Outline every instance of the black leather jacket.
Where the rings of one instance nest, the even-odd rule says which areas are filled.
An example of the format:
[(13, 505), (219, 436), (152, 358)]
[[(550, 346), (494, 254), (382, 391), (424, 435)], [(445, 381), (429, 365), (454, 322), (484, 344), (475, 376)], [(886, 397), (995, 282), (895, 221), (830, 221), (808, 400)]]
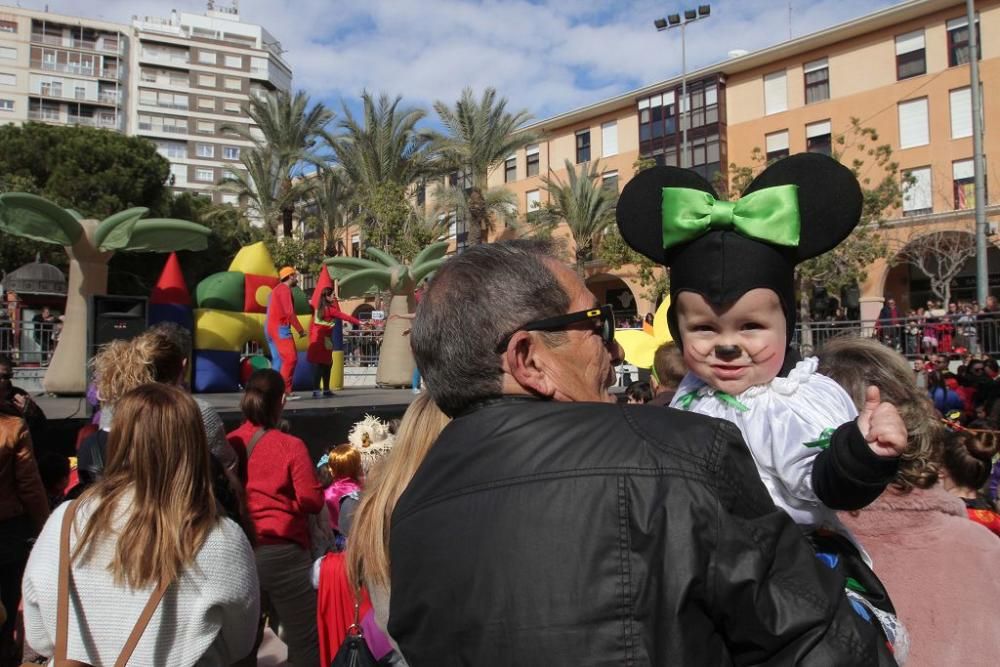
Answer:
[(391, 599), (389, 629), (410, 666), (475, 665), (895, 665), (874, 629), (852, 611), (843, 591), (843, 580), (824, 567), (791, 519), (772, 504), (736, 427), (724, 421), (657, 407), (507, 399), (490, 402), (453, 421), (443, 432), (396, 506), (391, 525)]

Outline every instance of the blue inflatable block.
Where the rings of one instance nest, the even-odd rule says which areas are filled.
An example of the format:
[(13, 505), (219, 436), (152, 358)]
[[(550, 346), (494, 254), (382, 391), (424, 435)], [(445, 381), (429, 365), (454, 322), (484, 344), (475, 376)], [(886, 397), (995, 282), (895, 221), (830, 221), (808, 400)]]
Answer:
[(301, 350), (297, 355), (297, 361), (295, 371), (292, 380), (294, 391), (303, 391), (312, 390), (314, 378), (314, 367), (312, 363), (307, 360), (307, 352)]
[(153, 325), (164, 322), (173, 322), (190, 332), (193, 331), (193, 312), (190, 306), (175, 304), (149, 304), (149, 324)]
[(195, 350), (194, 357), (193, 390), (196, 393), (239, 392), (240, 362), (241, 356), (239, 352), (211, 350)]

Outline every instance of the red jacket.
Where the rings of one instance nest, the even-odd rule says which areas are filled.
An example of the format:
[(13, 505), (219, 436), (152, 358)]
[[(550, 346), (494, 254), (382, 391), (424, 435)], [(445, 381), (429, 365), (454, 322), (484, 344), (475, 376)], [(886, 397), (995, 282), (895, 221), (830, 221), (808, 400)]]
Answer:
[[(246, 495), (248, 508), (255, 527), (260, 545), (296, 543), (309, 550), (310, 542), (307, 515), (319, 513), (324, 504), (323, 489), (316, 478), (313, 464), (303, 440), (277, 430), (271, 430), (258, 441), (247, 464), (247, 478)], [(245, 453), (246, 445), (258, 428), (246, 421), (226, 437), (238, 454)]]
[(291, 289), (287, 283), (279, 283), (272, 291), (269, 304), (267, 328), (273, 332), (281, 325), (287, 325), (296, 329), (299, 333), (304, 334), (304, 330), (295, 313)]

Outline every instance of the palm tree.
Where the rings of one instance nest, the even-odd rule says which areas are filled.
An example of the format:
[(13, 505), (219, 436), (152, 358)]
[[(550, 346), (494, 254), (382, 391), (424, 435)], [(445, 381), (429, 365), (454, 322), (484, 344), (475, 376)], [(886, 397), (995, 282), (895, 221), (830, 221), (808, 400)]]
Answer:
[[(490, 231), (494, 229), (496, 221), (501, 221), (507, 226), (516, 226), (518, 222), (517, 215), (517, 196), (506, 187), (491, 188), (483, 193), (482, 200), (487, 214), (485, 228)], [(431, 215), (437, 218), (444, 217), (447, 221), (452, 215), (457, 220), (471, 221), (471, 193), (459, 187), (449, 187), (438, 190), (434, 195), (434, 204)]]
[(304, 217), (305, 223), (321, 234), (327, 255), (339, 254), (343, 246), (338, 247), (337, 240), (352, 221), (352, 209), (353, 189), (343, 170), (338, 167), (325, 167), (318, 171), (313, 180), (309, 211)]
[(295, 203), (305, 195), (312, 185), (309, 179), (291, 182), (287, 187), (277, 157), (269, 151), (254, 148), (242, 153), (240, 159), (245, 171), (231, 171), (217, 184), (220, 190), (237, 194), (250, 217), (263, 223), (269, 234), (276, 236), (279, 222), (283, 222), (284, 212), (288, 207), (294, 208)]
[(566, 224), (575, 245), (575, 261), (578, 273), (582, 276), (585, 262), (589, 259), (608, 228), (614, 224), (618, 193), (600, 185), (601, 169), (598, 160), (582, 165), (579, 173), (575, 166), (568, 158), (565, 162), (567, 181), (547, 175), (542, 178), (544, 188), (549, 194), (550, 203), (545, 205), (537, 218), (537, 224), (543, 226), (554, 226), (561, 222)]
[(0, 195), (0, 232), (44, 242), (65, 246), (70, 259), (65, 318), (60, 340), (45, 375), (43, 386), (47, 392), (65, 394), (82, 394), (86, 389), (87, 335), (90, 297), (107, 293), (108, 263), (116, 251), (170, 252), (177, 250), (202, 250), (206, 248), (210, 229), (188, 221), (172, 219), (143, 219), (149, 209), (142, 207), (131, 208), (114, 214), (101, 221), (85, 219), (76, 211), (65, 209), (46, 199), (32, 194), (12, 192)]
[(274, 198), (281, 202), (282, 233), (287, 237), (292, 236), (295, 201), (293, 194), (295, 177), (301, 175), (299, 168), (303, 163), (314, 163), (318, 161), (313, 151), (317, 141), (334, 115), (321, 103), (310, 104), (309, 95), (299, 90), (293, 97), (284, 91), (277, 91), (258, 96), (251, 96), (245, 112), (259, 129), (259, 133), (244, 125), (224, 125), (222, 131), (230, 131), (255, 144), (255, 150), (261, 154), (269, 154), (269, 159), (265, 160), (275, 171), (279, 186), (275, 192)]
[(365, 251), (372, 259), (348, 257), (337, 257), (324, 260), (332, 279), (339, 280), (340, 295), (349, 298), (362, 296), (373, 290), (388, 290), (391, 294), (389, 313), (380, 350), (376, 381), (379, 386), (408, 386), (412, 381), (414, 362), (408, 339), (404, 333), (411, 325), (403, 316), (413, 314), (416, 308), (414, 292), (418, 284), (444, 263), (448, 242), (438, 242), (429, 245), (421, 250), (409, 265), (404, 264), (394, 257), (378, 249), (370, 247)]
[(507, 112), (507, 98), (498, 98), (495, 88), (487, 87), (479, 100), (475, 99), (471, 88), (465, 88), (453, 108), (441, 101), (436, 101), (433, 106), (449, 134), (437, 140), (435, 149), (444, 167), (469, 175), (472, 179), (469, 194), (469, 244), (482, 243), (483, 233), (489, 223), (489, 212), (485, 199), (488, 175), (517, 149), (535, 139), (534, 133), (518, 130), (532, 117), (525, 109), (514, 113)]

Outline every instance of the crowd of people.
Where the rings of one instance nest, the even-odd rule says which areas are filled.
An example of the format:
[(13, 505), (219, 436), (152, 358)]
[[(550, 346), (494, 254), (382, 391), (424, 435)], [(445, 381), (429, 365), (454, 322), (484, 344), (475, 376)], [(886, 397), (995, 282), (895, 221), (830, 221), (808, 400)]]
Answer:
[(912, 308), (907, 311), (899, 308), (894, 297), (888, 297), (880, 313), (876, 327), (876, 336), (886, 344), (908, 356), (937, 353), (945, 354), (982, 353), (994, 355), (1000, 354), (1000, 307), (995, 296), (990, 295), (982, 305), (975, 301), (951, 301), (946, 305), (941, 301), (930, 299), (925, 306)]
[[(613, 316), (542, 241), (511, 241), (471, 247), (442, 266), (423, 296), (409, 337), (426, 387), (395, 425), (368, 418), (315, 461), (282, 415), (288, 392), (281, 374), (264, 368), (249, 376), (241, 402), (242, 423), (227, 435), (213, 406), (184, 390), (191, 340), (183, 329), (165, 324), (103, 348), (93, 360), (101, 416), (81, 434), (74, 482), (65, 457), (37, 456), (32, 443), (44, 443), (44, 415), (11, 381), (11, 362), (0, 359), (0, 594), (6, 615), (0, 667), (29, 658), (152, 665), (253, 665), (267, 625), (287, 644), (290, 664), (494, 665), (611, 664), (987, 664), (1000, 650), (994, 627), (1000, 594), (992, 569), (1000, 555), (1000, 516), (996, 512), (1000, 376), (995, 360), (937, 350), (915, 363), (876, 339), (844, 336), (826, 342), (816, 359), (799, 359), (787, 346), (787, 314), (767, 290), (750, 290), (748, 310), (712, 311), (694, 291), (679, 291), (671, 319), (678, 336), (656, 352), (649, 378), (613, 395), (614, 368), (621, 360)], [(743, 347), (755, 351), (743, 372)], [(24, 630), (15, 632), (19, 606)]]

